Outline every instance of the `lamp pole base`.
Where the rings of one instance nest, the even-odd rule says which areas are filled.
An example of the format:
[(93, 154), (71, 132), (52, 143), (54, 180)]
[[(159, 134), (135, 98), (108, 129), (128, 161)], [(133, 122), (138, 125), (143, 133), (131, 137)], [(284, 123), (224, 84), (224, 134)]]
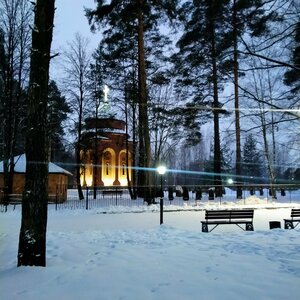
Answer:
[(160, 225), (163, 224), (163, 198), (160, 198)]

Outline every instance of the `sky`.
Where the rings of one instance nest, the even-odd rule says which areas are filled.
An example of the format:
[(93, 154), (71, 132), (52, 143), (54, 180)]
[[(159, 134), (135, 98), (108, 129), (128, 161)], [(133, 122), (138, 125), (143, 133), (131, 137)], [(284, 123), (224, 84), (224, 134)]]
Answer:
[(76, 32), (78, 32), (84, 36), (90, 38), (90, 43), (91, 49), (96, 48), (99, 41), (99, 37), (97, 37), (98, 32), (94, 34), (90, 32), (88, 21), (84, 14), (84, 7), (89, 8), (95, 8), (96, 6), (93, 0), (56, 0), (56, 5), (55, 18), (54, 22), (55, 24), (53, 40), (53, 49), (60, 49), (61, 47), (65, 47), (66, 43), (73, 40)]
[(254, 232), (243, 231), (235, 225), (220, 226), (209, 233), (201, 233), (201, 222), (204, 216), (204, 211), (177, 211), (165, 213), (164, 224), (159, 226), (159, 214), (156, 207), (152, 212), (150, 207), (145, 206), (149, 210), (138, 213), (123, 212), (121, 207), (113, 213), (100, 214), (97, 210), (49, 210), (47, 232), (47, 267), (16, 267), (16, 263), (21, 211), (19, 206), (14, 210), (10, 207), (8, 213), (0, 212), (0, 299), (11, 300), (51, 300), (55, 299), (74, 300), (88, 299), (93, 300), (135, 299), (154, 300), (160, 299), (169, 300), (229, 299), (234, 300), (249, 300), (258, 299), (269, 300), (298, 299), (300, 291), (300, 241), (299, 236), (300, 230), (269, 229), (269, 221), (279, 220), (283, 226), (283, 218), (289, 218), (292, 205), (299, 208), (299, 204), (288, 204), (283, 208), (264, 209), (264, 203), (261, 208), (254, 209)]
[(100, 36), (99, 32), (91, 33), (87, 18), (85, 16), (84, 7), (89, 8), (95, 8), (96, 6), (93, 0), (56, 0), (55, 3), (56, 9), (55, 13), (53, 38), (51, 50), (53, 54), (59, 53), (60, 55), (51, 61), (51, 66), (50, 70), (51, 78), (59, 81), (59, 78), (62, 77), (62, 66), (63, 52), (67, 50), (68, 44), (74, 40), (76, 33), (80, 33), (83, 36), (89, 39), (88, 50), (92, 52), (95, 48), (96, 49), (100, 40)]

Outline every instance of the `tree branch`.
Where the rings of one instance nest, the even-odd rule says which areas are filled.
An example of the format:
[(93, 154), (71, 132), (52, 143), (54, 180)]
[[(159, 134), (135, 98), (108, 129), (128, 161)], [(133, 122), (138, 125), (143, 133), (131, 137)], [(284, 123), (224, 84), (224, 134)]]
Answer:
[(300, 68), (288, 63), (281, 61), (268, 57), (265, 56), (260, 54), (254, 53), (244, 41), (244, 44), (248, 52), (239, 51), (239, 53), (246, 55), (249, 55), (264, 59), (265, 60), (273, 63), (277, 65), (286, 67), (291, 68), (295, 70), (300, 71)]

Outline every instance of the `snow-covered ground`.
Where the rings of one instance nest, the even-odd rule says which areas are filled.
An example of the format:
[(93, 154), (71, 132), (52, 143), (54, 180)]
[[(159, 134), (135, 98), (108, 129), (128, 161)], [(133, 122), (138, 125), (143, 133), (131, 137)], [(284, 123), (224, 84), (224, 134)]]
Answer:
[(159, 226), (159, 206), (112, 207), (104, 212), (102, 208), (90, 210), (55, 210), (53, 206), (49, 208), (47, 241), (47, 268), (27, 267), (16, 268), (16, 261), (21, 214), (20, 207), (0, 214), (0, 299), (20, 299), (24, 300), (41, 299), (167, 299), (173, 300), (182, 299), (273, 299), (300, 299), (300, 224), (295, 230), (269, 229), (269, 221), (280, 221), (283, 229), (283, 219), (289, 217), (292, 206), (300, 208), (299, 202), (281, 204), (268, 202), (264, 203), (254, 197), (240, 203), (223, 203), (222, 208), (254, 207), (254, 232), (246, 232), (234, 225), (220, 226), (210, 233), (202, 233), (200, 221), (204, 219), (204, 209), (218, 207), (218, 204), (203, 203), (197, 206), (187, 204), (179, 207), (170, 205), (164, 208), (173, 211), (164, 213), (164, 224)]

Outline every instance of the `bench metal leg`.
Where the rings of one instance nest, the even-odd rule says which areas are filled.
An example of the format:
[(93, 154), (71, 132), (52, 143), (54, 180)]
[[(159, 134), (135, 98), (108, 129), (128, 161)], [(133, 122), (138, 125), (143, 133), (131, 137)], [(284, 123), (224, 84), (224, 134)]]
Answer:
[(208, 232), (208, 225), (204, 223), (202, 223), (202, 232)]
[(245, 230), (248, 231), (254, 231), (253, 223), (249, 223), (251, 222), (247, 223), (246, 222)]
[(294, 229), (294, 227), (293, 222), (289, 220), (285, 220), (284, 223), (284, 228), (287, 229)]

